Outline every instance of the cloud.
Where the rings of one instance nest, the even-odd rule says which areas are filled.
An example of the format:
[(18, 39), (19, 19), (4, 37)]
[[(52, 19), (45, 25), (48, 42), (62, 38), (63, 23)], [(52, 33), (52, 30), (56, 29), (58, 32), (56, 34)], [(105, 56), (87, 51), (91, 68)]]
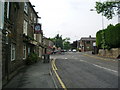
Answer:
[[(38, 0), (34, 1), (32, 0), (32, 3), (35, 4), (36, 7), (35, 8), (38, 13), (39, 11), (39, 16), (42, 17), (40, 21), (42, 24), (44, 34), (48, 37), (53, 37), (58, 33), (59, 33), (64, 37), (70, 37), (72, 41), (76, 39), (80, 39), (80, 37), (87, 36), (91, 35), (96, 36), (96, 32), (100, 29), (101, 29), (101, 15), (99, 15), (95, 12), (91, 12), (90, 9), (95, 7), (95, 0)], [(104, 23), (106, 27), (108, 24), (113, 22), (113, 20), (114, 20), (114, 24), (116, 22), (116, 18), (110, 21), (107, 21), (104, 17)]]

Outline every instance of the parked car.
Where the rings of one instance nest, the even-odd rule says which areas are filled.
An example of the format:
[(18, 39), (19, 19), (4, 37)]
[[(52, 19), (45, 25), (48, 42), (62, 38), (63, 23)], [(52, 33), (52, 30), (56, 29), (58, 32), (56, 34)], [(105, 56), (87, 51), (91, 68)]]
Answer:
[(71, 52), (71, 50), (68, 51)]
[(71, 50), (74, 52), (76, 52), (76, 49)]

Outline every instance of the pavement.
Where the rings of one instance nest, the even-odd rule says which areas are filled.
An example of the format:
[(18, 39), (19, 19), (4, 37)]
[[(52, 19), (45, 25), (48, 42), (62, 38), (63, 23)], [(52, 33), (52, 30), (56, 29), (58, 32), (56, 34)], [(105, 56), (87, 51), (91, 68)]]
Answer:
[(50, 63), (44, 63), (40, 61), (32, 65), (27, 66), (19, 71), (19, 72), (6, 86), (2, 89), (11, 88), (55, 88), (54, 79), (53, 81), (52, 76), (50, 72), (51, 71), (51, 67)]
[(109, 57), (101, 56), (97, 54), (92, 54), (92, 51), (87, 51), (89, 52), (82, 52), (83, 54), (87, 54), (88, 55), (97, 57), (106, 59), (113, 60), (117, 60), (115, 61), (119, 60), (120, 60), (120, 59), (111, 58)]

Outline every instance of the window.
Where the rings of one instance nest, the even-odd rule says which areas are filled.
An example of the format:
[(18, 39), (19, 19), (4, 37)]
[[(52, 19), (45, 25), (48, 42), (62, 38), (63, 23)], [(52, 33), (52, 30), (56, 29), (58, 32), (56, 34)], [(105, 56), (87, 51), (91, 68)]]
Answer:
[(11, 44), (11, 61), (15, 60), (15, 44)]
[(37, 37), (35, 33), (34, 35), (34, 39), (37, 40)]
[(41, 57), (42, 53), (41, 54), (42, 50), (40, 46), (39, 49), (39, 57)]
[(40, 34), (39, 38), (39, 42), (42, 43), (42, 36)]
[(90, 41), (86, 41), (87, 44), (90, 44)]
[(28, 23), (25, 19), (23, 25), (23, 34), (27, 35), (27, 33)]
[(10, 5), (9, 4), (11, 3), (7, 2), (7, 18), (9, 18), (9, 9)]
[(0, 29), (3, 29), (4, 23), (4, 3), (2, 2), (0, 2)]
[(26, 2), (24, 4), (24, 10), (28, 15), (28, 6)]
[(23, 45), (23, 59), (26, 59), (26, 45)]
[(34, 23), (36, 23), (36, 18), (34, 16)]
[(28, 47), (28, 56), (30, 53), (30, 47)]
[(32, 24), (31, 20), (29, 20), (29, 24)]

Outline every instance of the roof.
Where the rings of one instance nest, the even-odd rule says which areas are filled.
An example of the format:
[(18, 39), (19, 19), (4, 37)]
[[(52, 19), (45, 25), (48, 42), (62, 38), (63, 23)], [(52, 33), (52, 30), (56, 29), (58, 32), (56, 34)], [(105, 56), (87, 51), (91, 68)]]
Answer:
[(81, 40), (84, 41), (82, 40), (87, 41), (95, 41), (97, 39), (94, 37), (83, 37), (79, 40)]
[(31, 8), (37, 17), (38, 18), (40, 18), (37, 13), (33, 7), (33, 6), (29, 0), (29, 4)]

